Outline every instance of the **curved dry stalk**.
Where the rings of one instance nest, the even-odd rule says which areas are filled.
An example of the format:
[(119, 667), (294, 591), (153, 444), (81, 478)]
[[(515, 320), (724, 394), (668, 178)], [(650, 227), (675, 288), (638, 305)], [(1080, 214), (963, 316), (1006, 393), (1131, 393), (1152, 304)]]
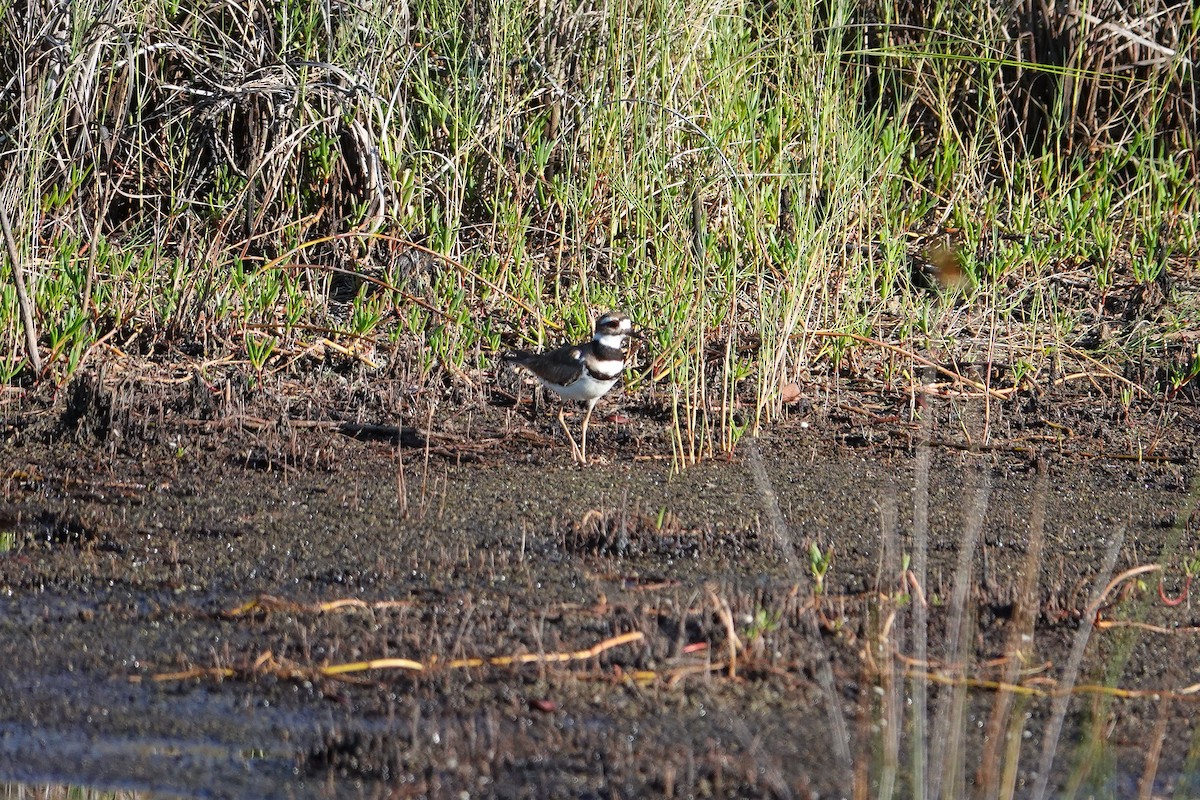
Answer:
[(29, 296), (27, 291), (23, 267), (18, 249), (12, 232), (7, 208), (0, 201), (0, 222), (11, 263), (16, 291), (24, 328), (28, 356), (36, 374), (41, 374), (42, 365), (37, 343), (37, 334)]

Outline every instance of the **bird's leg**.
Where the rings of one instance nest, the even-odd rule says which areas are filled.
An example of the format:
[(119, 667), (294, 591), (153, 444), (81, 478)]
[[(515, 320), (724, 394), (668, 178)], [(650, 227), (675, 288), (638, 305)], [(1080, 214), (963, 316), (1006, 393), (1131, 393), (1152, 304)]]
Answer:
[(580, 449), (575, 440), (568, 427), (564, 417), (565, 411), (565, 405), (560, 407), (558, 415), (558, 421), (569, 439), (572, 449), (573, 458), (576, 462), (580, 462), (584, 459), (581, 454)]
[(581, 462), (586, 463), (587, 430), (594, 407), (598, 398), (588, 401), (587, 410), (582, 424), (581, 437), (582, 442), (581, 453)]

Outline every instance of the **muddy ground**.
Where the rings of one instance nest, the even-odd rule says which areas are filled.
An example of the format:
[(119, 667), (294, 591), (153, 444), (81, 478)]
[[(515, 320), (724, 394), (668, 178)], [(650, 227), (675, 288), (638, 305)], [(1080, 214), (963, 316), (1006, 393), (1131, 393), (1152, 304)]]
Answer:
[[(1147, 401), (1128, 409), (1103, 397), (931, 398), (913, 423), (911, 395), (819, 392), (735, 455), (673, 472), (667, 413), (653, 398), (612, 398), (593, 426), (593, 465), (576, 468), (552, 417), (495, 397), (454, 405), (410, 398), (364, 402), (354, 385), (325, 398), (292, 387), (257, 403), (217, 404), (184, 379), (153, 395), (93, 374), (54, 397), (5, 397), (0, 454), (0, 781), (80, 783), (206, 797), (708, 797), (876, 797), (922, 784), (945, 796), (1136, 796), (1196, 796), (1198, 619), (1185, 591), (1184, 563), (1200, 554), (1195, 470), (1200, 416), (1188, 401)], [(1115, 583), (1125, 569), (1162, 565)]]

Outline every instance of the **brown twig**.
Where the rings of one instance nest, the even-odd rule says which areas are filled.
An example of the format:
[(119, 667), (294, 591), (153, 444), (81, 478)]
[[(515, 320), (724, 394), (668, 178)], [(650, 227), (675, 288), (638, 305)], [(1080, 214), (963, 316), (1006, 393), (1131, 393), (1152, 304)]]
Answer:
[(0, 202), (0, 221), (12, 267), (17, 296), (25, 332), (27, 351), (32, 365), (36, 374), (41, 375), (42, 365), (37, 343), (37, 335), (31, 305), (26, 286), (23, 267), (11, 228), (8, 210)]
[[(1082, 351), (1068, 345), (1064, 345), (1065, 349), (1076, 357), (1089, 362), (1095, 366), (1100, 374), (1104, 377), (1124, 384), (1145, 397), (1150, 396), (1150, 392), (1138, 384), (1118, 374), (1094, 358)], [(1062, 376), (1053, 382), (1056, 387), (1068, 381), (1085, 377), (1092, 379), (1093, 373), (1083, 371)]]
[(885, 349), (910, 358), (934, 370), (947, 377), (972, 387), (987, 394), (995, 399), (1004, 400), (1009, 399), (1010, 390), (996, 390), (985, 384), (968, 378), (938, 364), (931, 360), (891, 343), (854, 333), (821, 329), (823, 330), (804, 331), (803, 335), (827, 338), (846, 338)]
[(924, 590), (913, 570), (906, 570), (902, 578), (915, 596), (918, 603), (923, 607), (929, 607)]
[(384, 658), (358, 662), (344, 663), (326, 666), (319, 669), (320, 674), (327, 677), (334, 677), (353, 672), (373, 670), (398, 669), (413, 671), (422, 671), (426, 668), (419, 662), (408, 659), (398, 658)]
[(1093, 605), (1087, 611), (1087, 618), (1094, 619), (1099, 610), (1105, 603), (1108, 596), (1122, 583), (1143, 574), (1151, 572), (1162, 571), (1162, 566), (1151, 564), (1131, 568), (1113, 577), (1100, 593)]
[(225, 618), (235, 618), (256, 611), (270, 612), (279, 611), (291, 613), (325, 613), (349, 608), (379, 610), (411, 606), (411, 601), (381, 601), (370, 603), (356, 599), (342, 599), (306, 605), (270, 595), (263, 594), (233, 609), (220, 613)]
[[(455, 669), (483, 666), (506, 666), (535, 663), (558, 663), (590, 659), (611, 648), (643, 640), (645, 635), (639, 631), (632, 631), (602, 641), (587, 649), (570, 652), (540, 653), (528, 653), (488, 658), (470, 658), (453, 660), (446, 663), (444, 668)], [(431, 659), (430, 666), (434, 666), (437, 662)]]
[[(438, 666), (436, 658), (430, 660), (428, 665), (411, 659), (397, 658), (383, 658), (313, 667), (304, 667), (290, 661), (277, 659), (270, 651), (264, 651), (250, 667), (242, 669), (228, 667), (194, 668), (177, 672), (156, 674), (151, 679), (156, 682), (167, 682), (205, 677), (224, 679), (239, 675), (272, 674), (282, 678), (303, 677), (321, 677), (345, 679), (350, 673), (399, 669), (414, 672), (422, 672)], [(485, 666), (506, 666), (534, 663), (560, 663), (594, 658), (606, 650), (622, 645), (643, 640), (645, 635), (638, 630), (604, 640), (587, 649), (571, 652), (539, 653), (525, 653), (502, 657), (457, 659), (444, 663), (442, 669), (458, 669)], [(367, 606), (359, 601), (338, 601), (306, 607), (271, 597), (264, 596), (231, 612), (234, 616), (248, 609), (262, 606), (264, 600), (270, 600), (274, 607), (324, 610), (326, 606)], [(131, 676), (131, 682), (141, 682), (143, 676)]]
[(951, 686), (958, 686), (1037, 697), (1053, 697), (1068, 694), (1073, 696), (1084, 695), (1103, 695), (1125, 699), (1170, 697), (1178, 699), (1196, 700), (1195, 694), (1200, 691), (1200, 685), (1190, 687), (1177, 691), (1153, 689), (1126, 689), (1118, 687), (1093, 684), (1078, 684), (1064, 691), (1054, 687), (1045, 689), (1021, 684), (965, 677), (948, 676), (940, 673), (910, 669), (905, 671), (906, 677), (924, 679), (934, 683)]
[(716, 593), (715, 589), (709, 587), (708, 594), (715, 611), (726, 630), (726, 644), (729, 655), (728, 674), (729, 678), (736, 678), (737, 653), (745, 648), (736, 631), (731, 610), (727, 602)]
[(1097, 620), (1095, 627), (1103, 630), (1119, 628), (1131, 628), (1152, 633), (1168, 635), (1195, 634), (1200, 633), (1200, 626), (1166, 627), (1133, 620)]

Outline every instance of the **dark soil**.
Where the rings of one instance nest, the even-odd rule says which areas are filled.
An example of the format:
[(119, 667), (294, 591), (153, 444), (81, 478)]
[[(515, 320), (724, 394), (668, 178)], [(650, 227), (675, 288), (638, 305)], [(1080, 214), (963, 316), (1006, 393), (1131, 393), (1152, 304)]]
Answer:
[[(1190, 600), (1171, 606), (1159, 596), (1185, 593), (1183, 565), (1200, 553), (1195, 480), (1198, 409), (1181, 401), (1125, 408), (1097, 397), (1022, 397), (1004, 402), (941, 397), (924, 402), (929, 423), (911, 422), (909, 395), (820, 394), (736, 454), (673, 473), (668, 418), (652, 399), (608, 400), (593, 425), (594, 465), (576, 467), (551, 415), (512, 409), (504, 397), (431, 400), (390, 387), (214, 393), (196, 378), (145, 386), (95, 374), (53, 398), (29, 397), (4, 405), (0, 474), (0, 780), (122, 786), (204, 797), (431, 796), (572, 797), (840, 797), (923, 782), (950, 796), (992, 796), (1011, 769), (1016, 796), (1034, 796), (1044, 763), (1052, 796), (1074, 788), (1116, 796), (1199, 792), (1193, 749), (1198, 622)], [(1104, 594), (1085, 649), (1089, 603), (1122, 570), (1155, 563), (1164, 569), (1124, 580)], [(396, 665), (331, 674), (321, 668), (385, 658), (419, 661), (422, 672)], [(812, 545), (833, 558), (819, 588), (809, 554)]]

